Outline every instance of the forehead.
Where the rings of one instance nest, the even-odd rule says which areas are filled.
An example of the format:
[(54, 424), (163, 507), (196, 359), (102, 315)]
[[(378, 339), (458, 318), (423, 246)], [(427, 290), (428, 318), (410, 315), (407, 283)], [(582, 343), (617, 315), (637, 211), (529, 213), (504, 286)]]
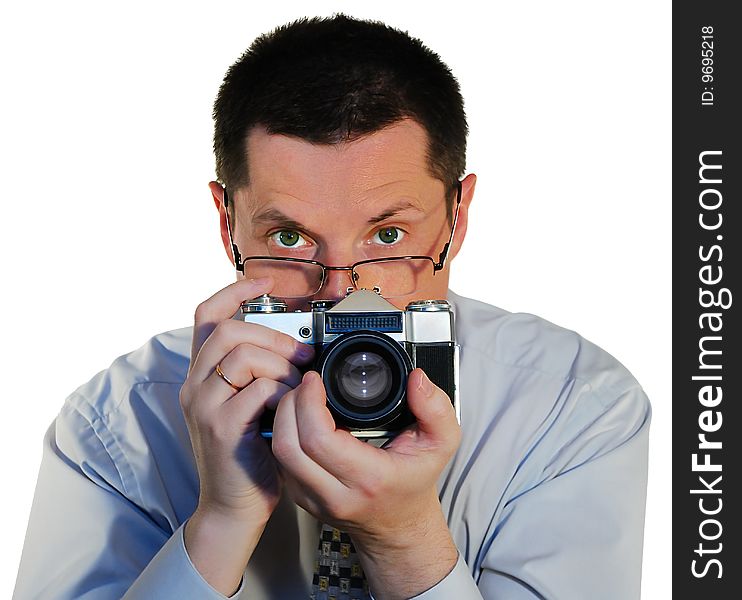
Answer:
[(407, 119), (356, 140), (332, 145), (311, 143), (295, 137), (269, 134), (262, 128), (252, 129), (247, 140), (248, 171), (250, 183), (248, 187), (249, 203), (252, 210), (281, 198), (320, 204), (323, 210), (330, 210), (340, 202), (347, 210), (350, 206), (375, 205), (403, 196), (423, 202), (427, 198), (440, 203), (444, 184), (430, 173), (428, 157), (428, 139), (424, 128), (414, 121)]

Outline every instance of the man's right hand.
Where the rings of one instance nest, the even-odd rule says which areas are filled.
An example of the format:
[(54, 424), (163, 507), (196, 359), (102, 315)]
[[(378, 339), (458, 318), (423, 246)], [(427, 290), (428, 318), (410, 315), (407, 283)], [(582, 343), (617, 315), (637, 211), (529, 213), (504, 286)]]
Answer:
[[(210, 585), (225, 595), (231, 595), (239, 586), (240, 578), (270, 516), (280, 499), (281, 483), (269, 443), (259, 435), (259, 419), (266, 408), (275, 409), (279, 399), (302, 381), (297, 365), (307, 364), (313, 356), (312, 348), (283, 333), (258, 325), (231, 319), (243, 301), (271, 291), (273, 280), (245, 280), (228, 285), (196, 308), (189, 373), (180, 391), (180, 400), (194, 451), (200, 482), (198, 507), (188, 522), (184, 532), (186, 548), (192, 562)], [(234, 385), (242, 389), (238, 392), (214, 371), (217, 365)]]

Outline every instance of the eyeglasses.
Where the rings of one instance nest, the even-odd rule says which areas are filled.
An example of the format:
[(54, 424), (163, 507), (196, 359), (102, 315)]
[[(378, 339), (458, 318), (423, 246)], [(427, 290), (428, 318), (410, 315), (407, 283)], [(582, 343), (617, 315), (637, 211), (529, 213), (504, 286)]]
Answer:
[[(327, 280), (329, 271), (349, 271), (349, 289), (377, 289), (384, 298), (391, 298), (409, 295), (421, 288), (428, 274), (433, 275), (444, 268), (455, 231), (460, 207), (462, 188), (458, 180), (456, 206), (450, 236), (441, 253), (437, 262), (430, 256), (415, 255), (387, 257), (360, 261), (348, 266), (327, 266), (317, 261), (290, 257), (252, 256), (242, 259), (239, 251), (232, 237), (229, 215), (227, 210), (227, 227), (236, 270), (252, 278), (271, 276), (275, 283), (271, 295), (287, 299), (310, 297), (318, 293)], [(226, 189), (224, 189), (224, 200), (225, 210), (230, 205)]]

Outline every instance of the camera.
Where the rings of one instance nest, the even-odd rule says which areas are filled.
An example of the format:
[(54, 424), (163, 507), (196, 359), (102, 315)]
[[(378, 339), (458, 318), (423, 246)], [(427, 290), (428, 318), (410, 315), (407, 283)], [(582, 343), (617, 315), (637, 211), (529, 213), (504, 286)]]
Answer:
[[(351, 290), (342, 301), (317, 300), (308, 302), (312, 310), (289, 312), (285, 301), (267, 294), (243, 303), (235, 318), (278, 330), (314, 347), (315, 359), (305, 370), (315, 370), (321, 375), (325, 388), (328, 407), (338, 426), (345, 427), (357, 438), (389, 438), (416, 421), (406, 403), (407, 380), (411, 371), (418, 367), (450, 397), (460, 423), (458, 396), (458, 346), (455, 341), (454, 313), (446, 300), (422, 300), (412, 302), (402, 311), (383, 298), (377, 290)], [(263, 437), (272, 437), (274, 411), (266, 410), (261, 421), (260, 432)]]

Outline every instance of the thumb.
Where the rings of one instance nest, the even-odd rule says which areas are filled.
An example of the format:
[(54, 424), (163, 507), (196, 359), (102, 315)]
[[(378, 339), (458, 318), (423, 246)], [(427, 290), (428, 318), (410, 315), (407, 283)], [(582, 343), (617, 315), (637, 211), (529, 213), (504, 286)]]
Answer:
[(445, 441), (454, 436), (458, 439), (459, 427), (451, 400), (445, 392), (430, 381), (422, 369), (418, 368), (413, 370), (408, 378), (407, 389), (407, 399), (410, 410), (416, 418), (419, 431), (424, 435), (436, 441)]

